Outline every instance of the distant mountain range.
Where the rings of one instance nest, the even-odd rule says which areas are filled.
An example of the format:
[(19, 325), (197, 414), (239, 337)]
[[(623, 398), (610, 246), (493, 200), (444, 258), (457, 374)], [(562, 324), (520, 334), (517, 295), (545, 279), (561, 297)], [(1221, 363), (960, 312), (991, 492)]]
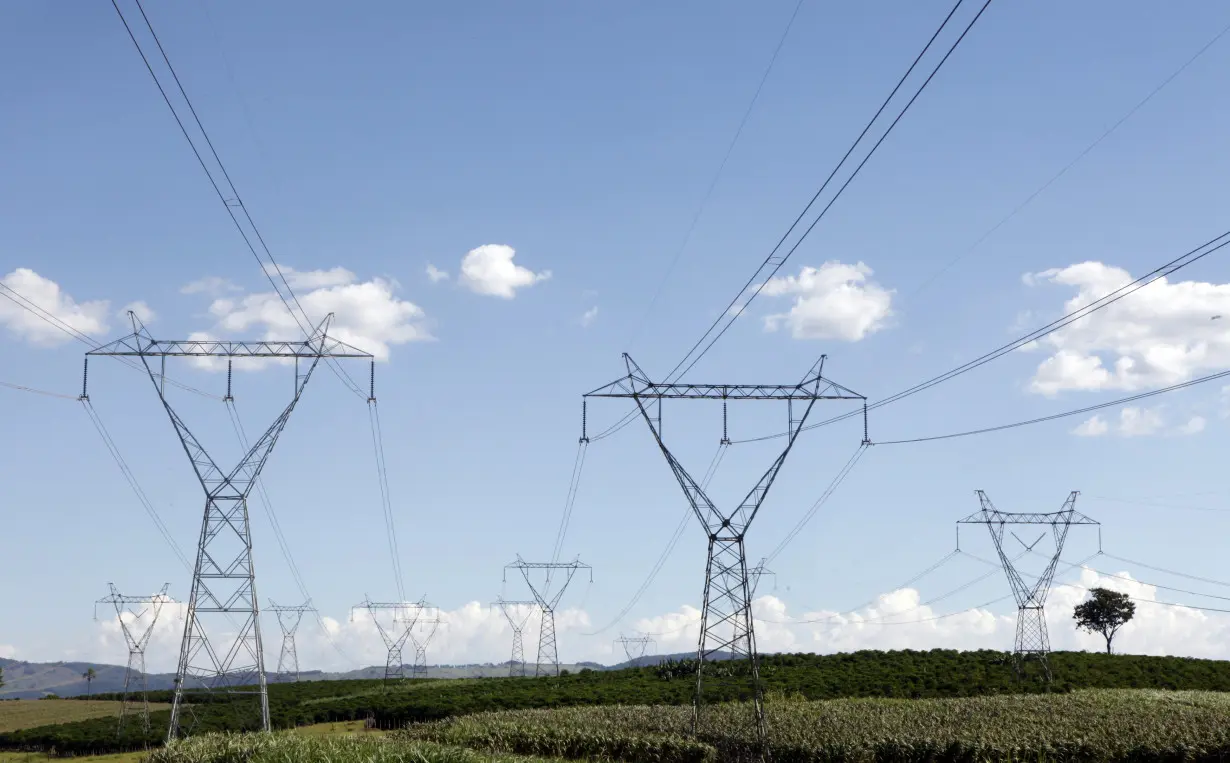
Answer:
[[(82, 675), (91, 667), (97, 674), (88, 690), (96, 694), (122, 691), (126, 668), (122, 666), (82, 662), (33, 663), (0, 658), (0, 667), (3, 671), (4, 686), (0, 688), (0, 699), (37, 699), (51, 694), (67, 697), (87, 694), (87, 683)], [(506, 662), (497, 664), (441, 665), (428, 667), (428, 677), (447, 679), (506, 676), (510, 667)], [(384, 666), (372, 666), (349, 672), (333, 673), (318, 671), (300, 671), (300, 680), (380, 679), (384, 676)], [(173, 688), (174, 674), (161, 673), (147, 675), (147, 685), (150, 690), (164, 690)], [(610, 666), (589, 662), (582, 663), (561, 665), (561, 669), (576, 672), (583, 669), (608, 670), (632, 667), (633, 661)], [(642, 657), (635, 661), (635, 665), (650, 665), (669, 659), (692, 657), (691, 653)], [(270, 683), (280, 680), (280, 676), (270, 672)]]

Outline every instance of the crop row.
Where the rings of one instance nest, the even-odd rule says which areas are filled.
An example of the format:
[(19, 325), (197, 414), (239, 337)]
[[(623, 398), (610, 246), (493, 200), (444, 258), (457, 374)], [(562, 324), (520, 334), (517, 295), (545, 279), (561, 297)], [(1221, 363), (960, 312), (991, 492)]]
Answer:
[[(778, 700), (767, 703), (769, 748), (776, 763), (813, 763), (835, 761), (1051, 761), (1222, 761), (1230, 756), (1230, 697), (1220, 693), (1196, 692), (1093, 690), (1060, 695), (1026, 695), (934, 700)], [(690, 734), (691, 710), (683, 707), (593, 707), (487, 713), (408, 727), (395, 736), (404, 741), (431, 741), (489, 752), (565, 755), (574, 759), (597, 758), (682, 763), (705, 759), (698, 745), (707, 746), (720, 763), (739, 763), (761, 759), (750, 705), (727, 704), (704, 709), (695, 735)], [(634, 757), (607, 754), (621, 746), (640, 750)]]

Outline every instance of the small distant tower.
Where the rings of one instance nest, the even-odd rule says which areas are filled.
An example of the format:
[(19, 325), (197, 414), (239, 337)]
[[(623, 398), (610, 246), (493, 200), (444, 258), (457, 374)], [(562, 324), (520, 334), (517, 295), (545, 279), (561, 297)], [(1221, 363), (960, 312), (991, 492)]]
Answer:
[[(145, 670), (145, 652), (163, 606), (174, 601), (166, 594), (170, 584), (165, 584), (160, 591), (150, 596), (126, 596), (120, 593), (112, 583), (108, 583), (111, 594), (99, 600), (95, 604), (113, 604), (129, 653), (116, 735), (122, 735), (126, 720), (134, 714), (139, 714), (144, 732), (149, 730), (149, 708), (147, 694), (147, 676)], [(139, 605), (140, 611), (134, 611)]]

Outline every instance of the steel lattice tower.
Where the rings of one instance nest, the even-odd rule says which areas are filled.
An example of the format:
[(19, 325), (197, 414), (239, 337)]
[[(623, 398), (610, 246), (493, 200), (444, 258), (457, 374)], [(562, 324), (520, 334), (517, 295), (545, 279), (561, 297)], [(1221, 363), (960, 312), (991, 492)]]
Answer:
[[(517, 569), (521, 572), (539, 607), (542, 615), (535, 676), (539, 675), (547, 665), (557, 677), (560, 671), (555, 622), (555, 610), (569, 584), (579, 569), (590, 570), (590, 580), (592, 584), (592, 568), (578, 559), (570, 562), (526, 562), (518, 555), (517, 561), (506, 565), (506, 569)], [(552, 574), (556, 571), (562, 571), (566, 574), (564, 580), (555, 593), (551, 594)], [(531, 571), (542, 570), (546, 572), (546, 579), (544, 585), (536, 586), (531, 578)]]
[(656, 643), (652, 636), (644, 635), (634, 636), (630, 637), (622, 634), (612, 642), (621, 645), (624, 650), (627, 657), (627, 661), (637, 667), (637, 661), (643, 658), (650, 644)]
[[(419, 618), (409, 633), (411, 643), (415, 650), (415, 656), (411, 674), (412, 679), (424, 679), (428, 677), (428, 670), (426, 656), (426, 650), (431, 640), (435, 636), (442, 621), (438, 615), (428, 618)], [(420, 627), (423, 631), (422, 635), (416, 637), (413, 631), (414, 626)]]
[(317, 611), (309, 601), (301, 605), (291, 606), (278, 605), (270, 599), (267, 611), (275, 612), (282, 634), (282, 642), (276, 674), (283, 681), (299, 682), (299, 663), (297, 655), (296, 634), (305, 613)]
[[(513, 631), (512, 654), (509, 664), (509, 677), (526, 676), (526, 665), (524, 656), (523, 635), (524, 629), (534, 610), (539, 607), (538, 601), (508, 601), (501, 598), (492, 606), (498, 606)], [(520, 607), (524, 612), (524, 616), (520, 616), (513, 610)]]
[[(987, 526), (1009, 582), (1018, 610), (1013, 660), (1018, 677), (1024, 677), (1026, 661), (1035, 660), (1039, 663), (1045, 680), (1049, 683), (1052, 678), (1048, 657), (1050, 646), (1045, 617), (1045, 604), (1070, 527), (1074, 525), (1098, 525), (1100, 537), (1100, 523), (1076, 511), (1075, 504), (1079, 491), (1072, 491), (1058, 512), (1046, 513), (1010, 513), (997, 510), (982, 490), (976, 490), (981, 506), (980, 510), (958, 522), (958, 533), (960, 524), (979, 524)], [(1054, 542), (1054, 552), (1043, 571), (1031, 585), (1026, 583), (1013, 558), (1009, 557), (1004, 548), (1004, 535), (1009, 525), (1050, 525)], [(1027, 546), (1017, 538), (1029, 553), (1038, 542)]]
[[(326, 335), (333, 314), (325, 318), (306, 341), (265, 341), (155, 340), (132, 311), (133, 334), (86, 353), (86, 379), (90, 356), (131, 356), (140, 358), (205, 493), (205, 506), (177, 671), (168, 740), (178, 736), (186, 693), (215, 691), (255, 697), (259, 704), (260, 728), (270, 730), (266, 680), (247, 499), (321, 358), (361, 358), (372, 361), (372, 356)], [(234, 468), (225, 471), (210, 456), (169, 402), (165, 389), (167, 357), (227, 359), (229, 396), (230, 365), (235, 358), (294, 360), (295, 375), (292, 400)], [(84, 381), (82, 399), (89, 399)], [(157, 358), (157, 369), (150, 361)]]
[[(147, 675), (145, 669), (145, 652), (163, 606), (174, 601), (166, 594), (170, 583), (164, 585), (160, 591), (150, 596), (126, 596), (120, 593), (112, 583), (108, 583), (111, 594), (97, 601), (95, 607), (99, 604), (113, 604), (128, 650), (128, 658), (116, 735), (122, 735), (126, 719), (139, 709), (143, 730), (149, 732), (149, 708), (147, 694)], [(133, 612), (131, 608), (138, 605), (145, 607), (140, 612)], [(147, 612), (150, 616), (147, 623), (141, 624)], [(133, 696), (138, 691), (141, 699), (136, 700)]]
[[(423, 600), (416, 602), (373, 602), (368, 597), (363, 602), (351, 608), (351, 621), (355, 610), (364, 609), (368, 611), (387, 649), (387, 655), (384, 679), (386, 683), (392, 680), (404, 680), (406, 676), (403, 655), (404, 646), (410, 635), (411, 630), (426, 606)], [(387, 628), (380, 620), (380, 612), (392, 612), (392, 624)]]
[[(751, 607), (752, 586), (745, 548), (745, 536), (817, 401), (824, 400), (860, 401), (863, 405), (865, 443), (866, 436), (866, 398), (822, 376), (824, 355), (797, 385), (742, 385), (653, 382), (627, 354), (623, 355), (628, 375), (587, 394), (583, 398), (616, 398), (633, 400), (701, 524), (707, 532), (708, 550), (698, 650), (697, 681), (693, 709), (693, 730), (697, 727), (702, 703), (706, 663), (721, 652), (728, 652), (733, 659), (745, 659), (750, 682), (750, 699), (754, 706), (757, 737), (765, 744), (767, 735)], [(785, 401), (787, 405), (786, 446), (735, 509), (719, 509), (702, 487), (683, 466), (663, 440), (662, 407), (666, 399), (720, 400), (723, 405), (723, 444), (729, 442), (724, 421), (728, 401)], [(796, 416), (796, 403), (803, 409)]]

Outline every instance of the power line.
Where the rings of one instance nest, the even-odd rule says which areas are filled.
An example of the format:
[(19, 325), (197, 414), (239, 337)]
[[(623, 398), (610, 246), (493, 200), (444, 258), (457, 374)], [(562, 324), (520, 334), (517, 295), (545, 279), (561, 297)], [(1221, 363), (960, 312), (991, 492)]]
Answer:
[(191, 571), (192, 565), (168, 529), (154, 506), (140, 485), (96, 411), (88, 399), (81, 399), (83, 407), (114, 460), (122, 475), (162, 537), (172, 550), (186, 570)]
[[(272, 287), (303, 334), (310, 338), (312, 321), (300, 303), (282, 269), (277, 262), (241, 197), (214, 145), (148, 17), (140, 0), (134, 1), (168, 71), (221, 175), (221, 181), (210, 168), (197, 144), (129, 24), (117, 1), (112, 0), (112, 4), (175, 121), (236, 229)], [(365, 397), (362, 390), (345, 369), (331, 359), (326, 359), (326, 364), (351, 392), (360, 397)], [(257, 249), (257, 243), (277, 276), (276, 281)], [(239, 209), (251, 232), (246, 229), (236, 213)]]
[(868, 448), (867, 443), (861, 443), (853, 454), (819, 498), (765, 559), (770, 564), (802, 530), (822, 506), (845, 480), (864, 455)]
[[(679, 542), (693, 514), (693, 509), (689, 505), (684, 511), (666, 546), (647, 575), (629, 601), (614, 619), (604, 626), (594, 631), (581, 634), (588, 636), (599, 635), (618, 625), (636, 605), (651, 586)], [(723, 442), (719, 446), (707, 469), (700, 485), (705, 490), (716, 475), (730, 443)], [(664, 635), (660, 633), (647, 635)]]
[[(11, 287), (0, 281), (0, 297), (4, 297), (14, 304), (77, 341), (95, 349), (101, 346), (98, 342)], [(217, 400), (222, 398), (185, 384), (169, 377), (163, 377), (166, 383), (195, 394)], [(130, 368), (144, 373), (145, 369), (127, 358), (118, 356), (110, 356)]]
[(387, 538), (399, 601), (406, 600), (403, 574), (388, 480), (383, 445), (382, 428), (380, 424), (378, 405), (373, 397), (369, 402), (369, 418), (381, 497)]
[(890, 445), (919, 443), (977, 435), (1006, 430), (1083, 414), (1118, 406), (1230, 376), (1230, 371), (1223, 371), (1170, 386), (1098, 404), (1064, 412), (1022, 421), (985, 428), (925, 437), (877, 442), (876, 445)]
[(640, 334), (648, 317), (652, 312), (681, 256), (686, 249), (735, 148), (755, 107), (803, 4), (803, 0), (798, 0), (783, 32), (758, 83), (751, 100), (746, 109), (715, 173), (687, 229), (682, 241), (667, 267), (659, 284), (637, 326), (628, 341), (629, 347)]
[(1230, 587), (1230, 583), (1228, 583), (1205, 577), (1195, 576), (1159, 567), (1109, 554), (1105, 554), (1108, 558), (1128, 564), (1146, 568), (1151, 570), (1210, 584), (1226, 587)]
[[(778, 252), (873, 126), (965, 0), (959, 0), (879, 108), (815, 194), (744, 286), (668, 376), (668, 380), (675, 377), (676, 372), (685, 373), (692, 368), (725, 333), (777, 272), (781, 269), (842, 194), (919, 97), (989, 6), (991, 0), (986, 1), (893, 120), (852, 172), (784, 256), (777, 257)], [(689, 358), (724, 321), (725, 324), (700, 352), (688, 362)], [(754, 286), (752, 294), (744, 299), (744, 295)]]
[[(987, 0), (883, 133), (789, 250), (780, 257), (778, 253), (873, 127), (961, 6), (966, 0), (958, 0), (857, 137), (806, 205), (752, 275), (727, 306), (692, 346), (666, 377), (666, 382), (671, 382), (691, 369), (725, 333), (770, 280), (794, 253), (837, 200), (904, 116), (985, 11), (992, 0)], [(635, 416), (635, 411), (630, 411), (615, 423), (590, 439), (597, 441), (610, 436), (624, 428)], [(739, 301), (754, 286), (754, 292), (739, 305)], [(695, 357), (692, 355), (705, 345)], [(716, 330), (716, 335), (705, 344)]]
[(930, 285), (963, 259), (971, 254), (985, 241), (1055, 183), (1154, 98), (1158, 94), (1187, 69), (1210, 48), (1230, 31), (1230, 24), (1220, 30), (1217, 34), (1100, 135), (1074, 158), (980, 236), (964, 251), (945, 264), (911, 292), (907, 299), (911, 299)]
[[(312, 598), (291, 551), (282, 529), (273, 504), (266, 489), (263, 478), (257, 478), (256, 487), (261, 500), (261, 504), (274, 531), (276, 541), (291, 573), (293, 579), (305, 602), (311, 603)], [(245, 450), (249, 449), (248, 439), (232, 397), (225, 402), (236, 435), (241, 445)], [(339, 656), (351, 664), (357, 664), (334, 640), (318, 610), (313, 608), (302, 610), (312, 612), (326, 640)]]
[[(1230, 244), (1230, 231), (1226, 231), (1111, 292), (1041, 327), (955, 368), (867, 406), (869, 411), (894, 403), (957, 377), (999, 358), (1109, 306), (1129, 295), (1198, 261)], [(861, 413), (856, 411), (805, 426), (804, 430), (814, 429), (848, 419)], [(757, 442), (785, 437), (781, 432), (742, 440), (735, 443)], [(1017, 426), (1049, 419), (1044, 418), (1012, 425)], [(1176, 385), (1163, 391), (1180, 388), (1187, 385)], [(1162, 392), (1156, 391), (1137, 397), (1144, 397)], [(1081, 409), (1065, 415), (1073, 415), (1088, 409)], [(983, 433), (978, 431), (949, 436)], [(921, 439), (942, 439), (947, 436)], [(1124, 398), (1125, 402), (1137, 398)], [(985, 431), (993, 431), (998, 428), (992, 428)]]
[(0, 386), (15, 390), (38, 394), (51, 397), (60, 398), (68, 400), (76, 400), (79, 398), (74, 395), (69, 395), (53, 392), (38, 389), (2, 381), (0, 381)]

